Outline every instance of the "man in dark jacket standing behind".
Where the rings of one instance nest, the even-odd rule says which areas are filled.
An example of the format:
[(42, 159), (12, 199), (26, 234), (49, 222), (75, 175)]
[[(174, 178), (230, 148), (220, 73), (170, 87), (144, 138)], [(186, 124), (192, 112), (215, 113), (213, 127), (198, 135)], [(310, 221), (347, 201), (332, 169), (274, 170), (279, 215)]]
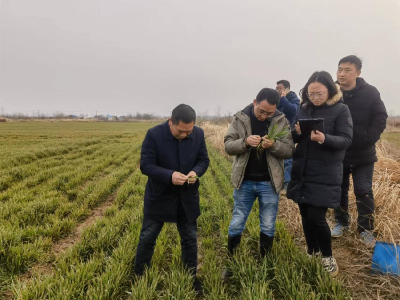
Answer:
[(141, 172), (148, 176), (144, 199), (144, 217), (137, 250), (134, 271), (136, 275), (142, 275), (146, 267), (149, 267), (154, 251), (156, 240), (165, 222), (177, 223), (177, 228), (181, 237), (182, 260), (183, 264), (195, 278), (193, 286), (197, 294), (202, 294), (202, 283), (196, 278), (197, 262), (197, 219), (200, 214), (198, 186), (199, 182), (198, 177), (202, 176), (210, 165), (205, 142), (203, 129), (195, 126), (196, 115), (194, 110), (188, 105), (180, 104), (172, 112), (171, 118), (167, 121), (150, 129), (147, 133), (142, 146), (140, 164)]
[(293, 127), (296, 115), (299, 109), (300, 105), (300, 101), (298, 97), (294, 91), (290, 91), (290, 82), (286, 80), (281, 80), (277, 82), (276, 90), (280, 96), (280, 100), (277, 109), (283, 113), (284, 113), (289, 122), (291, 127)]
[[(276, 83), (277, 84), (276, 89), (280, 96), (280, 100), (277, 109), (283, 113), (284, 113), (289, 122), (291, 127), (293, 127), (296, 115), (299, 109), (300, 105), (300, 101), (298, 97), (294, 91), (290, 91), (290, 82), (286, 80), (281, 80)], [(286, 191), (288, 183), (290, 182), (291, 178), (292, 163), (292, 159), (284, 159), (284, 186), (283, 190)]]
[(347, 230), (349, 225), (348, 202), (349, 179), (352, 174), (358, 214), (358, 230), (363, 241), (368, 247), (373, 247), (376, 241), (373, 233), (374, 227), (374, 201), (372, 189), (372, 183), (374, 168), (374, 164), (377, 160), (375, 144), (379, 139), (386, 126), (387, 114), (384, 104), (380, 97), (380, 94), (376, 88), (366, 83), (364, 79), (358, 76), (361, 74), (362, 62), (357, 56), (351, 55), (341, 59), (338, 64), (337, 79), (341, 87), (343, 93), (344, 103), (349, 106), (353, 121), (353, 141), (351, 146), (347, 149), (343, 164), (343, 179), (342, 186), (341, 203), (339, 208), (335, 210), (335, 215), (337, 222), (331, 233), (332, 237), (340, 237)]

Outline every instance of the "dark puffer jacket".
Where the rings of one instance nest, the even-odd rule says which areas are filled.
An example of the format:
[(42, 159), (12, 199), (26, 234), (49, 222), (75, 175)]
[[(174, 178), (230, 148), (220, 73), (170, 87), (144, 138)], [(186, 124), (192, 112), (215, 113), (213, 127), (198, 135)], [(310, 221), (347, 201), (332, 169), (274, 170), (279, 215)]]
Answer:
[(364, 78), (357, 78), (356, 86), (353, 90), (347, 91), (342, 91), (344, 102), (349, 108), (352, 116), (354, 129), (352, 145), (347, 149), (343, 164), (356, 166), (359, 165), (372, 163), (377, 161), (375, 146), (386, 126), (387, 114), (385, 106), (377, 89), (365, 82)]
[(292, 127), (294, 124), (294, 120), (300, 105), (300, 101), (295, 92), (290, 91), (285, 97), (281, 97), (277, 109), (283, 113), (284, 113), (290, 124)]
[(325, 140), (323, 144), (311, 140), (310, 136), (298, 135), (294, 130), (293, 135), (294, 141), (298, 143), (293, 158), (291, 178), (287, 191), (287, 197), (298, 203), (303, 203), (318, 207), (337, 208), (340, 203), (341, 186), (343, 173), (343, 167), (342, 163), (346, 150), (351, 143), (353, 131), (351, 115), (348, 108), (341, 99), (342, 93), (339, 91), (335, 96), (330, 99), (322, 106), (315, 106), (310, 102), (303, 104), (299, 111), (296, 119), (319, 118), (324, 118), (325, 134)]

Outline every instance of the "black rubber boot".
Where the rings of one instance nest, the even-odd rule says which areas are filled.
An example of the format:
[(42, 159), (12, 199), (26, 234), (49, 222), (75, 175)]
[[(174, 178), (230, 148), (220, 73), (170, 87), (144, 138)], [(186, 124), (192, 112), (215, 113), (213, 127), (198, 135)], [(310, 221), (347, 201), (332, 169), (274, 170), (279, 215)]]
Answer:
[(270, 252), (272, 247), (274, 238), (273, 236), (271, 237), (260, 232), (260, 252), (261, 258), (263, 258), (267, 255), (266, 254)]
[(234, 254), (235, 249), (239, 246), (241, 239), (241, 235), (237, 235), (239, 236), (233, 236), (235, 237), (228, 236), (228, 251), (231, 256)]
[[(235, 237), (228, 236), (228, 248), (229, 256), (232, 257), (236, 249), (240, 244), (241, 239), (241, 235), (237, 235), (239, 236), (233, 236)], [(226, 266), (223, 270), (221, 276), (223, 280), (227, 280), (229, 278), (233, 275), (232, 270), (228, 267)]]

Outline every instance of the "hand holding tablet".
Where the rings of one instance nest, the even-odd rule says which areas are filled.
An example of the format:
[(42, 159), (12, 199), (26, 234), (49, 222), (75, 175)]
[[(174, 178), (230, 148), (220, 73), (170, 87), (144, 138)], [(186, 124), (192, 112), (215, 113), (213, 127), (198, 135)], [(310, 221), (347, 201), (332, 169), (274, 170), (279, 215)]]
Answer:
[(324, 121), (324, 119), (322, 118), (317, 118), (313, 119), (300, 119), (298, 120), (299, 122), (301, 133), (303, 135), (310, 135), (312, 130), (313, 131), (316, 132), (317, 130), (325, 134)]

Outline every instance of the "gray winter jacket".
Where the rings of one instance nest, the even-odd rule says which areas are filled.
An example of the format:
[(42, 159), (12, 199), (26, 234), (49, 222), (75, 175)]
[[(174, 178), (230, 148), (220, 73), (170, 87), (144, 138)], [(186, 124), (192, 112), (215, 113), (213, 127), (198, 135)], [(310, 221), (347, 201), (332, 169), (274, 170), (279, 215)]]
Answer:
[[(239, 189), (243, 180), (245, 171), (250, 154), (251, 149), (246, 147), (245, 140), (252, 132), (251, 128), (250, 113), (253, 108), (253, 103), (241, 111), (235, 114), (233, 122), (229, 127), (224, 139), (225, 150), (228, 155), (234, 156), (231, 178), (231, 182), (236, 189)], [(275, 141), (273, 145), (270, 148), (266, 149), (266, 157), (269, 168), (269, 173), (272, 184), (274, 187), (277, 194), (282, 190), (284, 183), (284, 159), (290, 159), (294, 150), (294, 145), (291, 133), (289, 132), (284, 138)], [(277, 124), (277, 132), (281, 131), (285, 128), (289, 129), (290, 127), (289, 123), (283, 114), (278, 110), (276, 110), (269, 127), (269, 133), (275, 124)]]

